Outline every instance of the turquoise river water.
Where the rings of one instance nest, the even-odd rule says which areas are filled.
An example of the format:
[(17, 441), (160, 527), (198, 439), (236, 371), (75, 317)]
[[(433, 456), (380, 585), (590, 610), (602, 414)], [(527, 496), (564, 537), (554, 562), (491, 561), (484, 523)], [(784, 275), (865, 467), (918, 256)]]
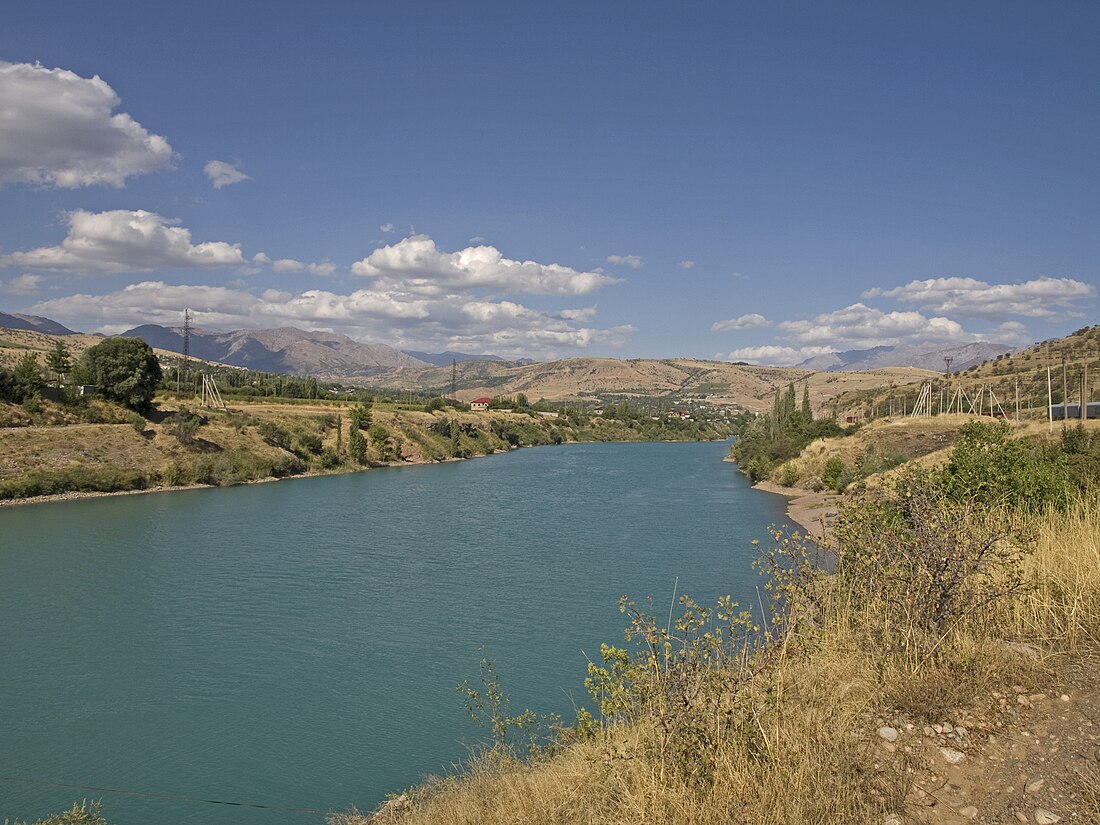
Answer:
[(623, 642), (618, 596), (653, 597), (667, 611), (677, 576), (680, 590), (707, 602), (728, 592), (747, 606), (758, 599), (751, 542), (785, 517), (783, 499), (753, 490), (724, 458), (728, 443), (567, 445), (524, 450), (463, 462), (238, 487), (82, 500), (0, 509), (0, 816), (31, 820), (82, 799), (102, 799), (104, 816), (115, 825), (170, 823), (324, 823), (323, 811), (369, 808), (426, 774), (450, 771), (483, 736), (466, 715), (454, 685), (476, 674), (484, 645), (514, 705), (572, 717), (574, 703), (584, 703), (585, 654), (596, 658), (601, 641)]

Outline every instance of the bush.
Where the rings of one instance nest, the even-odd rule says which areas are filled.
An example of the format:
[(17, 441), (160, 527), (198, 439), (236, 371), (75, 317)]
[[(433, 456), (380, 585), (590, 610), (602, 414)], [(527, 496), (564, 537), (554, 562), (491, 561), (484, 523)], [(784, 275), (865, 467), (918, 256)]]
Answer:
[(800, 475), (797, 466), (792, 462), (788, 462), (782, 466), (780, 473), (780, 483), (786, 487), (793, 487), (798, 483)]
[(826, 462), (822, 472), (822, 481), (825, 486), (830, 489), (837, 489), (838, 483), (842, 475), (847, 469), (843, 460), (838, 457), (834, 456), (829, 458)]
[(147, 479), (140, 471), (111, 467), (72, 467), (55, 470), (33, 471), (23, 476), (0, 480), (0, 499), (12, 499), (77, 492), (111, 492), (144, 489), (147, 485)]

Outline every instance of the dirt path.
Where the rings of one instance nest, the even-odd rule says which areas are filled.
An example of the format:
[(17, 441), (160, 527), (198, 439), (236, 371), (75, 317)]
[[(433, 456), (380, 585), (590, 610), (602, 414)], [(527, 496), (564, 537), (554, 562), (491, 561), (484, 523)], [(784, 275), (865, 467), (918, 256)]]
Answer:
[(1055, 664), (1058, 675), (1042, 687), (1023, 685), (998, 686), (985, 695), (986, 706), (932, 724), (901, 718), (879, 720), (876, 745), (880, 767), (908, 765), (915, 780), (906, 801), (904, 816), (888, 817), (886, 824), (919, 823), (950, 825), (965, 823), (1100, 823), (1100, 658), (1065, 658)]

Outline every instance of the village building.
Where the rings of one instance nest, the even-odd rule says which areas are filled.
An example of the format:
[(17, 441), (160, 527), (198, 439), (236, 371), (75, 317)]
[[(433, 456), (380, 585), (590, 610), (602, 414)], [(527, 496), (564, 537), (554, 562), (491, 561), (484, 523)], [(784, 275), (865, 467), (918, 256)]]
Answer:
[(485, 397), (484, 397), (473, 400), (470, 404), (470, 411), (483, 411), (488, 410), (491, 402), (491, 398)]

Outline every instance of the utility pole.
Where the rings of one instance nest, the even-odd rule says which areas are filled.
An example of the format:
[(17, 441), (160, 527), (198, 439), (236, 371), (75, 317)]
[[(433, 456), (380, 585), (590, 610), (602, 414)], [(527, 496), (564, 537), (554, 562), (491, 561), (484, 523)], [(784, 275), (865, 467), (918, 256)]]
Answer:
[(452, 369), (451, 392), (451, 400), (457, 400), (456, 396), (457, 378), (457, 360), (452, 358)]
[[(944, 356), (946, 370), (945, 371), (945, 377), (948, 393), (951, 393), (951, 367), (953, 360), (953, 356)], [(950, 401), (946, 412), (951, 413)]]
[(192, 329), (191, 321), (192, 317), (189, 308), (185, 308), (183, 335), (183, 354), (184, 372), (189, 376), (190, 336)]

